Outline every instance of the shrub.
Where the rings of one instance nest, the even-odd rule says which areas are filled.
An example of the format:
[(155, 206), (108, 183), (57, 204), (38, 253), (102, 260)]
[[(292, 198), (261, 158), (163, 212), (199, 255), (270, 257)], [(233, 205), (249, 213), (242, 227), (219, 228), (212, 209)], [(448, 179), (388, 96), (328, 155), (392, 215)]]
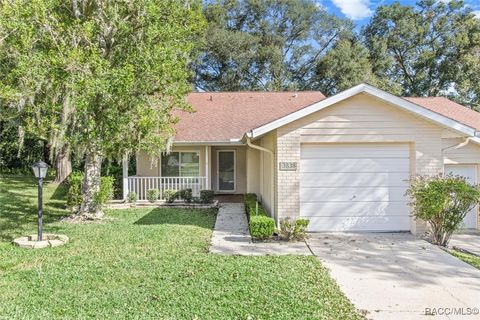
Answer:
[(180, 198), (181, 198), (187, 203), (193, 202), (192, 201), (193, 195), (191, 187), (186, 189), (180, 190), (179, 193)]
[(251, 236), (256, 239), (265, 239), (270, 237), (273, 235), (275, 227), (275, 223), (273, 219), (268, 214), (264, 207), (257, 200), (256, 194), (250, 193), (245, 194), (244, 201), (245, 208), (248, 220), (249, 220), (249, 228)]
[(73, 211), (77, 210), (77, 209), (80, 205), (82, 201), (81, 189), (83, 178), (83, 173), (79, 172), (72, 172), (69, 176), (67, 181), (68, 181), (67, 205), (68, 208)]
[[(82, 201), (81, 189), (84, 175), (80, 172), (75, 172), (69, 175), (68, 182), (69, 187), (67, 195), (67, 206), (73, 211), (77, 210), (80, 205)], [(94, 196), (94, 203), (101, 209), (107, 202), (113, 198), (114, 186), (114, 178), (109, 176), (101, 177), (100, 186), (100, 190)]]
[(134, 192), (129, 192), (127, 196), (127, 199), (129, 203), (133, 203), (134, 205), (138, 199), (138, 195)]
[(469, 185), (464, 177), (459, 176), (455, 176), (451, 175), (425, 176), (418, 176), (411, 179), (409, 188), (406, 193), (410, 198), (410, 204), (412, 207), (415, 218), (425, 220), (431, 228), (430, 232), (431, 239), (434, 244), (445, 246), (447, 245), (453, 232), (457, 230), (461, 227), (465, 215), (479, 203), (480, 199), (480, 190), (478, 186)]
[(159, 190), (157, 189), (149, 189), (148, 191), (147, 189), (147, 194), (146, 196), (148, 201), (152, 203), (154, 203), (157, 199), (158, 201), (159, 195)]
[(249, 223), (249, 227), (251, 236), (256, 239), (266, 239), (272, 236), (274, 232), (275, 224), (273, 219), (269, 217), (263, 216), (251, 216)]
[(214, 191), (212, 190), (201, 190), (200, 193), (200, 199), (201, 203), (212, 203), (214, 198)]
[(192, 198), (192, 202), (196, 204), (198, 204), (202, 203), (201, 198), (196, 196)]
[(304, 240), (307, 235), (307, 228), (309, 223), (309, 219), (299, 219), (293, 220), (289, 218), (285, 218), (280, 221), (280, 236), (284, 239), (289, 241), (296, 240)]
[(165, 189), (163, 193), (163, 197), (167, 203), (173, 203), (174, 201), (177, 197), (177, 192), (175, 190), (169, 189)]
[(113, 199), (114, 189), (114, 178), (110, 176), (103, 176), (105, 177), (101, 177), (100, 186), (100, 191), (95, 194), (94, 198), (94, 202), (98, 207), (102, 208), (109, 200)]

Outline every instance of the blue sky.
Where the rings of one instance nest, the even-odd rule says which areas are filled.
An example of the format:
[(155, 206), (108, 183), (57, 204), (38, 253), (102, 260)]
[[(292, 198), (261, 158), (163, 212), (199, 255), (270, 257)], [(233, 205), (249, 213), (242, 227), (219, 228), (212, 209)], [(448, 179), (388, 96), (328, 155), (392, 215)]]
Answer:
[[(369, 20), (378, 6), (390, 4), (394, 2), (394, 0), (316, 0), (319, 4), (326, 8), (328, 12), (335, 14), (341, 17), (346, 17), (352, 20), (360, 27), (366, 24)], [(480, 0), (466, 0), (465, 3), (473, 9), (475, 14), (480, 17)], [(399, 2), (404, 5), (414, 5), (416, 1), (414, 0), (399, 0)], [(448, 2), (448, 0), (438, 0), (441, 1)]]

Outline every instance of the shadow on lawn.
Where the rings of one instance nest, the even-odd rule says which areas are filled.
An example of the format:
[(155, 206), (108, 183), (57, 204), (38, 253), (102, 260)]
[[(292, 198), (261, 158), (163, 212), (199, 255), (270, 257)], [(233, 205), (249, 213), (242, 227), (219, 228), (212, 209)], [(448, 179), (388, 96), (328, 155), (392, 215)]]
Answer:
[(213, 229), (216, 214), (214, 209), (190, 209), (168, 208), (157, 208), (152, 210), (133, 223), (136, 225), (157, 225), (161, 224), (182, 225), (191, 225), (209, 229)]
[[(0, 183), (0, 241), (10, 241), (17, 236), (36, 231), (37, 219), (37, 181), (32, 177), (2, 176)], [(64, 196), (66, 193), (65, 186), (61, 185), (56, 185), (46, 182), (44, 186), (44, 213), (43, 217), (44, 227), (47, 232), (55, 231), (56, 227), (49, 225), (69, 213), (65, 208)]]

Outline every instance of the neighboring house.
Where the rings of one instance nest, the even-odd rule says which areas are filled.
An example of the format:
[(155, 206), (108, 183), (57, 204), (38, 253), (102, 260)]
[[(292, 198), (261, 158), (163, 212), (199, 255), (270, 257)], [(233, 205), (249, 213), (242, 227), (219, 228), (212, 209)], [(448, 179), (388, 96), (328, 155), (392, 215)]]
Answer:
[[(212, 189), (217, 193), (235, 194), (256, 193), (276, 221), (285, 217), (308, 217), (311, 231), (409, 231), (416, 233), (424, 230), (424, 224), (413, 220), (405, 193), (410, 175), (433, 175), (449, 171), (469, 177), (471, 183), (476, 183), (480, 165), (480, 139), (476, 137), (480, 128), (480, 114), (444, 98), (401, 98), (369, 85), (362, 84), (327, 98), (319, 92), (243, 92), (193, 93), (187, 96), (196, 113), (179, 113), (180, 120), (171, 152), (155, 160), (142, 153), (137, 155), (136, 177), (124, 177), (124, 195), (133, 190), (144, 200), (146, 191), (152, 188), (167, 189), (193, 188), (195, 195), (201, 189)], [(465, 219), (465, 228), (479, 228), (478, 210), (473, 210)]]

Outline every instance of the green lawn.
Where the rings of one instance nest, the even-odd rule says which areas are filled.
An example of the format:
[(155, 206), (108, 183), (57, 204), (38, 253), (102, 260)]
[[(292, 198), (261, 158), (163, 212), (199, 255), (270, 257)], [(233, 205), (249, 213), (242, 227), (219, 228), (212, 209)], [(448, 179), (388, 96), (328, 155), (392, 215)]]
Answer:
[(452, 255), (469, 264), (479, 269), (480, 269), (480, 257), (477, 256), (472, 254), (467, 253), (452, 249), (449, 250), (449, 251)]
[(45, 232), (64, 233), (70, 237), (70, 243), (62, 247), (39, 250), (28, 250), (15, 247), (9, 242), (16, 236), (34, 233), (36, 229), (35, 211), (36, 191), (33, 179), (4, 177), (0, 181), (0, 318), (17, 319), (89, 318), (222, 319), (356, 319), (360, 317), (318, 261), (312, 257), (245, 257), (212, 255), (207, 252), (216, 212), (212, 210), (164, 209), (136, 209), (107, 211), (107, 218), (104, 223), (73, 224), (56, 221), (68, 213), (63, 207), (64, 190), (53, 185), (46, 185)]

